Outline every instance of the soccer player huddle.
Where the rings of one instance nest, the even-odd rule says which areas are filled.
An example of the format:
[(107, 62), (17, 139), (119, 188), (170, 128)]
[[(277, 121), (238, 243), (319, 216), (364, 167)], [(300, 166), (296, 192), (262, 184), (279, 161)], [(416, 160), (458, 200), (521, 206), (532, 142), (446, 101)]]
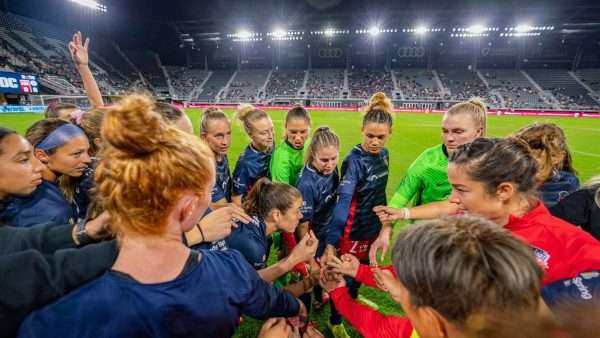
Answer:
[[(391, 154), (386, 147), (394, 126), (392, 101), (383, 93), (374, 93), (364, 109), (360, 139), (347, 154), (340, 154), (340, 138), (328, 126), (314, 126), (308, 109), (296, 105), (285, 114), (283, 139), (277, 138), (268, 112), (249, 105), (240, 105), (234, 116), (250, 140), (230, 172), (229, 151), (232, 140), (232, 120), (216, 106), (206, 109), (199, 120), (199, 135), (193, 133), (192, 122), (180, 109), (142, 94), (131, 94), (106, 107), (87, 63), (88, 45), (77, 33), (69, 47), (94, 109), (82, 113), (77, 107), (50, 107), (45, 118), (32, 125), (24, 136), (0, 127), (0, 266), (3, 272), (0, 335), (23, 337), (232, 337), (244, 316), (266, 320), (258, 337), (324, 337), (320, 330), (337, 337), (348, 337), (348, 324), (365, 337), (584, 337), (567, 314), (578, 313), (593, 320), (600, 306), (600, 180), (596, 178), (580, 188), (564, 132), (556, 124), (536, 123), (518, 130), (504, 138), (488, 138), (486, 105), (475, 99), (454, 105), (441, 117), (442, 143), (424, 151), (410, 166), (389, 202), (386, 197)], [(358, 294), (362, 285), (382, 290), (402, 306), (405, 316), (382, 314), (372, 301)], [(327, 329), (309, 320), (311, 312), (330, 307)], [(391, 250), (392, 266), (379, 265)], [(395, 222), (425, 220), (400, 227)]]

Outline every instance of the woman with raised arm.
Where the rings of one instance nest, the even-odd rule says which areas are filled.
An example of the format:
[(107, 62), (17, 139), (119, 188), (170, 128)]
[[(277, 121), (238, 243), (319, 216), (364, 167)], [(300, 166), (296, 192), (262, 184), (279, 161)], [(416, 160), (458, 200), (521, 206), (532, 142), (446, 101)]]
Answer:
[(264, 281), (238, 252), (192, 251), (182, 243), (182, 233), (196, 226), (209, 204), (215, 175), (215, 162), (211, 150), (195, 136), (181, 131), (165, 123), (159, 114), (153, 111), (154, 103), (147, 96), (131, 95), (109, 109), (102, 126), (102, 135), (108, 144), (96, 171), (97, 184), (103, 207), (110, 213), (112, 219), (111, 228), (117, 235), (121, 250), (110, 271), (58, 301), (30, 315), (21, 326), (19, 337), (96, 337), (103, 332), (122, 337), (148, 336), (159, 337), (231, 337), (242, 314), (261, 319), (280, 316), (287, 317), (304, 313), (302, 303), (287, 292), (275, 289)]

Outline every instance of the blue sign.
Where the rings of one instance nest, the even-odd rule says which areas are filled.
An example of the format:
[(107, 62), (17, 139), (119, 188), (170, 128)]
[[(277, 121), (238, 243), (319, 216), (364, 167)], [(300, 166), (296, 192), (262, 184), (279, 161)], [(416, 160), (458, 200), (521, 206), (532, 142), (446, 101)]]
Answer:
[(34, 106), (12, 105), (7, 105), (5, 106), (0, 106), (0, 114), (5, 113), (42, 113), (46, 110), (46, 106)]
[(0, 93), (27, 94), (37, 94), (39, 91), (38, 87), (39, 85), (37, 80), (34, 75), (27, 75), (18, 73), (8, 72), (0, 72)]

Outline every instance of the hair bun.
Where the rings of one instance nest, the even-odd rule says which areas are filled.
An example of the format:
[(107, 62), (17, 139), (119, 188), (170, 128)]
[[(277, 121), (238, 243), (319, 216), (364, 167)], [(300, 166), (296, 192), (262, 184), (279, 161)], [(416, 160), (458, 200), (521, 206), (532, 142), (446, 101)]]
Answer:
[(369, 103), (366, 110), (367, 112), (377, 110), (383, 111), (391, 114), (393, 111), (393, 104), (390, 98), (387, 97), (385, 93), (381, 92), (377, 92), (370, 97)]
[(138, 94), (134, 94), (124, 98), (117, 104), (109, 109), (103, 122), (102, 127), (102, 136), (108, 143), (117, 149), (132, 156), (143, 156), (156, 150), (161, 142), (161, 138), (167, 127), (160, 115), (153, 110), (154, 104), (153, 100), (149, 96)]
[(485, 103), (481, 97), (471, 97), (467, 102), (477, 106), (485, 111), (487, 109)]
[(239, 120), (243, 122), (250, 113), (256, 109), (253, 105), (246, 103), (242, 103), (244, 104), (240, 104), (237, 108), (237, 111), (235, 115), (235, 117)]

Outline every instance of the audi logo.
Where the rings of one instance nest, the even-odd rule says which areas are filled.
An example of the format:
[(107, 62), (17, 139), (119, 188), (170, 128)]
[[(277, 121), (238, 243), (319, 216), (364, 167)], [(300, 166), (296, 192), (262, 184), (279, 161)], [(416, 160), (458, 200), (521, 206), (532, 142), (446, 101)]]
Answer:
[(343, 53), (342, 49), (338, 48), (328, 48), (326, 49), (319, 49), (318, 54), (320, 58), (339, 58), (341, 57)]
[(401, 58), (420, 58), (424, 57), (425, 53), (425, 51), (424, 47), (400, 47), (397, 52), (398, 56)]

